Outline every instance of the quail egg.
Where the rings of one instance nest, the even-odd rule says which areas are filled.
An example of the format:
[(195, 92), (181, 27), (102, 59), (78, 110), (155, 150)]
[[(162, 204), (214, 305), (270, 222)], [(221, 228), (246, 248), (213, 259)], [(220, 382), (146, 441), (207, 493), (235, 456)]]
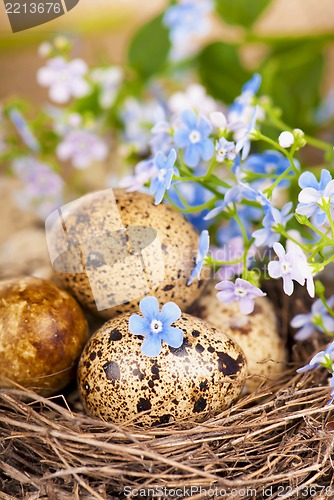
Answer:
[(256, 298), (254, 311), (248, 315), (241, 314), (237, 302), (224, 304), (216, 296), (217, 292), (213, 283), (209, 283), (198, 300), (190, 307), (189, 312), (207, 321), (216, 327), (224, 330), (242, 349), (246, 357), (248, 368), (248, 377), (245, 384), (245, 389), (249, 392), (253, 392), (267, 380), (275, 378), (285, 370), (287, 355), (284, 343), (279, 334), (276, 316), (272, 305), (267, 297)]
[(78, 382), (80, 396), (88, 413), (103, 420), (119, 423), (129, 421), (150, 425), (189, 418), (200, 421), (206, 413), (217, 414), (237, 399), (242, 390), (247, 371), (244, 353), (226, 334), (200, 319), (184, 313), (173, 325), (183, 331), (183, 343), (177, 348), (171, 347), (163, 342), (160, 354), (152, 358), (142, 353), (143, 336), (134, 335), (129, 328), (129, 319), (132, 314), (126, 313), (109, 321), (93, 335), (83, 351), (78, 368)]
[(142, 297), (150, 293), (156, 296), (161, 304), (173, 299), (184, 309), (198, 297), (203, 282), (195, 279), (191, 286), (186, 286), (194, 265), (198, 243), (198, 234), (180, 213), (167, 204), (155, 205), (152, 196), (137, 192), (128, 193), (120, 189), (92, 193), (61, 209), (61, 216), (49, 221), (50, 231), (47, 222), (48, 244), (51, 252), (57, 279), (64, 287), (70, 290), (82, 305), (106, 318), (110, 318), (122, 313), (136, 310)]

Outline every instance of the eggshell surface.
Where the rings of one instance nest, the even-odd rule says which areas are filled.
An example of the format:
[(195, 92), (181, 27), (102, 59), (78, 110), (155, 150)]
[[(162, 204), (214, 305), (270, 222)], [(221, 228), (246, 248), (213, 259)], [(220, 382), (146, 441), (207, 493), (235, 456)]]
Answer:
[(189, 310), (192, 314), (201, 318), (218, 328), (223, 329), (242, 349), (246, 357), (248, 368), (248, 377), (244, 386), (248, 392), (253, 392), (262, 384), (269, 380), (274, 379), (285, 370), (287, 355), (284, 343), (279, 334), (276, 316), (272, 305), (267, 297), (260, 297), (255, 300), (254, 311), (247, 316), (241, 313), (237, 302), (225, 304), (220, 301), (216, 295), (218, 291), (214, 287), (214, 283), (210, 283), (204, 290), (200, 298), (193, 304)]
[(55, 284), (41, 279), (30, 277), (24, 277), (0, 282), (0, 387), (11, 387), (13, 382), (46, 396), (53, 394), (65, 387), (75, 375), (76, 363), (88, 338), (87, 324), (83, 313), (74, 298), (65, 291), (58, 288)]
[[(161, 305), (171, 300), (177, 302), (183, 310), (192, 303), (199, 295), (202, 283), (195, 279), (189, 287), (187, 282), (194, 266), (198, 243), (198, 234), (182, 215), (166, 204), (155, 205), (152, 196), (137, 192), (129, 193), (117, 188), (112, 194), (108, 190), (86, 196), (77, 201), (73, 210), (64, 211), (61, 224), (55, 224), (49, 235), (49, 243), (59, 256), (55, 261), (55, 267), (57, 278), (63, 286), (71, 291), (81, 304), (105, 318), (110, 318), (122, 313), (137, 310), (140, 300), (147, 294), (155, 295)], [(63, 237), (64, 225), (66, 233)]]
[(202, 419), (205, 413), (216, 414), (233, 402), (241, 392), (246, 374), (246, 363), (241, 349), (223, 333), (200, 319), (184, 314), (172, 325), (183, 330), (184, 334), (183, 344), (178, 348), (173, 348), (163, 343), (162, 352), (156, 357), (145, 356), (141, 351), (143, 337), (132, 334), (129, 329), (129, 313), (109, 321), (92, 336), (81, 357), (78, 372), (79, 391), (85, 407), (90, 414), (103, 420), (119, 423), (131, 420), (150, 425), (188, 418), (196, 420)]

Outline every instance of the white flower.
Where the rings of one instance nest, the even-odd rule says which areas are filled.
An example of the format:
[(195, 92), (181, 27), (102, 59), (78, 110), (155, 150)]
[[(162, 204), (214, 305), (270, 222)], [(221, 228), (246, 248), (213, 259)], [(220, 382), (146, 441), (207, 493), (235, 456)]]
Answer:
[(65, 103), (69, 101), (71, 97), (81, 98), (90, 91), (90, 86), (84, 78), (88, 69), (86, 63), (81, 59), (75, 59), (68, 62), (63, 57), (59, 56), (48, 60), (45, 67), (40, 68), (37, 74), (37, 80), (40, 85), (45, 87), (49, 87), (49, 93), (50, 99), (58, 103)]
[(279, 141), (279, 145), (283, 148), (287, 148), (291, 147), (294, 142), (294, 136), (291, 132), (287, 131), (283, 131), (279, 136), (278, 141)]
[(100, 104), (103, 109), (107, 109), (112, 106), (116, 98), (118, 90), (122, 82), (123, 78), (123, 72), (120, 67), (114, 66), (116, 67), (97, 68), (92, 71), (90, 75), (91, 80), (99, 85), (101, 89), (100, 92), (100, 99), (99, 97)]
[(194, 109), (200, 114), (208, 116), (212, 113), (217, 109), (217, 105), (214, 99), (207, 94), (205, 88), (198, 84), (193, 84), (188, 86), (184, 92), (179, 91), (174, 93), (170, 98), (168, 102), (169, 107), (172, 113), (178, 114), (187, 109)]
[(210, 120), (213, 126), (220, 129), (225, 129), (227, 125), (227, 121), (225, 115), (221, 112), (214, 111), (216, 112), (210, 112)]

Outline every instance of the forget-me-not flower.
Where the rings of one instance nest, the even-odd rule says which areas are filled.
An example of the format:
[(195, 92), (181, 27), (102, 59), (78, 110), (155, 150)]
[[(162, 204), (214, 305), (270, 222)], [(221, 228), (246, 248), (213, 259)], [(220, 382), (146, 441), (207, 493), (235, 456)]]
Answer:
[(293, 205), (292, 202), (289, 202), (280, 210), (274, 207), (267, 205), (266, 208), (266, 213), (263, 219), (263, 227), (254, 231), (251, 236), (255, 239), (254, 243), (256, 247), (260, 247), (265, 245), (271, 248), (280, 238), (280, 234), (273, 229), (278, 225), (285, 227), (287, 223), (293, 216), (291, 209)]
[(46, 164), (39, 161), (32, 157), (21, 157), (14, 160), (13, 165), (13, 170), (19, 178), (24, 186), (19, 190), (14, 193), (17, 204), (24, 210), (28, 210), (37, 214), (41, 219), (45, 219), (51, 212), (63, 204), (63, 195), (64, 183), (63, 179)]
[(57, 156), (62, 161), (66, 161), (71, 160), (73, 166), (78, 169), (84, 169), (90, 166), (95, 161), (102, 161), (106, 159), (108, 155), (108, 148), (106, 144), (102, 139), (92, 132), (84, 130), (71, 130), (57, 147)]
[(299, 203), (296, 209), (296, 213), (309, 217), (313, 216), (316, 225), (324, 225), (327, 216), (324, 210), (324, 204), (330, 204), (330, 208), (334, 208), (334, 181), (329, 171), (323, 168), (319, 182), (312, 172), (303, 172), (299, 178), (298, 184), (303, 189), (299, 194), (298, 199)]
[(160, 151), (164, 153), (164, 154), (168, 154), (172, 148), (173, 144), (173, 139), (171, 135), (171, 124), (164, 120), (162, 120), (155, 124), (153, 128), (151, 129), (152, 137), (149, 143), (153, 155)]
[(217, 141), (215, 146), (216, 154), (216, 158), (217, 162), (222, 163), (225, 159), (233, 161), (236, 157), (237, 153), (236, 152), (236, 146), (234, 142), (232, 141), (228, 141), (223, 137)]
[(49, 95), (51, 100), (58, 103), (65, 103), (69, 101), (71, 97), (79, 98), (88, 94), (90, 90), (90, 87), (88, 83), (84, 78), (88, 71), (88, 68), (86, 64), (83, 60), (78, 58), (71, 61), (66, 61), (62, 56), (58, 56), (48, 60), (45, 66), (39, 69), (37, 75), (37, 80), (40, 85), (45, 87), (49, 87)]
[(305, 255), (298, 245), (290, 241), (287, 253), (281, 243), (274, 243), (273, 248), (279, 259), (278, 261), (270, 261), (268, 265), (269, 276), (276, 279), (282, 277), (283, 279), (283, 290), (288, 295), (292, 295), (294, 287), (293, 280), (298, 282), (302, 287), (306, 283), (307, 290), (310, 296), (314, 298), (314, 284), (311, 270), (309, 266)]
[(311, 370), (317, 368), (323, 364), (326, 365), (334, 361), (334, 341), (327, 346), (327, 348), (323, 351), (321, 351), (314, 356), (313, 357), (308, 364), (303, 367), (300, 368), (296, 371), (299, 373), (303, 373)]
[(144, 160), (138, 163), (135, 167), (134, 174), (127, 175), (122, 178), (118, 186), (125, 188), (127, 192), (136, 191), (142, 190), (145, 185), (156, 176), (157, 172), (157, 168), (153, 158), (149, 158), (151, 159)]
[(200, 274), (203, 266), (204, 260), (208, 252), (209, 248), (210, 241), (209, 237), (209, 233), (207, 230), (203, 230), (200, 235), (198, 247), (198, 252), (196, 258), (196, 263), (194, 269), (193, 269), (187, 282), (187, 286), (190, 286), (193, 281), (196, 277), (200, 280)]
[(254, 302), (255, 298), (267, 295), (257, 287), (248, 282), (248, 281), (241, 278), (237, 278), (235, 282), (227, 281), (222, 281), (214, 287), (220, 291), (217, 294), (217, 296), (220, 301), (224, 303), (230, 303), (236, 301), (238, 302), (241, 313), (245, 314), (249, 314), (253, 312), (254, 308)]
[[(253, 173), (263, 175), (271, 175), (275, 178), (280, 176), (284, 172), (289, 169), (291, 165), (289, 159), (285, 157), (282, 153), (272, 150), (268, 150), (260, 154), (253, 154), (249, 156), (245, 161), (243, 166), (243, 170)], [(290, 184), (288, 179), (282, 179), (278, 185), (280, 187), (286, 187)], [(266, 179), (252, 181), (252, 185), (254, 186)], [(295, 162), (298, 169), (299, 167), (299, 162)], [(293, 175), (293, 171), (288, 175)]]
[(155, 205), (159, 204), (162, 200), (166, 192), (170, 187), (173, 175), (176, 170), (174, 167), (177, 156), (176, 152), (173, 148), (169, 153), (166, 160), (162, 152), (157, 153), (154, 159), (154, 163), (157, 169), (157, 174), (153, 179), (150, 185), (150, 193), (155, 195)]
[[(298, 314), (292, 319), (290, 324), (294, 328), (300, 328), (294, 337), (295, 339), (301, 341), (308, 339), (316, 329), (321, 332), (334, 332), (334, 318), (330, 314), (321, 300), (317, 299), (312, 305), (310, 313), (306, 314)], [(331, 309), (334, 305), (334, 295), (326, 302)]]
[(140, 309), (144, 317), (134, 314), (129, 317), (129, 328), (131, 332), (136, 335), (144, 336), (144, 341), (142, 345), (142, 353), (147, 356), (151, 357), (155, 357), (159, 355), (162, 349), (162, 341), (173, 348), (177, 348), (181, 346), (183, 341), (183, 331), (179, 328), (170, 326), (181, 317), (181, 310), (175, 303), (171, 302), (166, 303), (162, 308), (161, 313), (159, 310), (159, 305), (158, 301), (155, 297), (149, 296), (142, 299), (140, 303)]
[(214, 146), (213, 142), (209, 137), (212, 130), (212, 127), (209, 121), (203, 116), (197, 116), (193, 110), (188, 109), (181, 114), (182, 126), (175, 131), (174, 139), (177, 147), (184, 149), (184, 161), (187, 166), (192, 167), (196, 167), (199, 163), (201, 159), (206, 160), (211, 159), (214, 153)]

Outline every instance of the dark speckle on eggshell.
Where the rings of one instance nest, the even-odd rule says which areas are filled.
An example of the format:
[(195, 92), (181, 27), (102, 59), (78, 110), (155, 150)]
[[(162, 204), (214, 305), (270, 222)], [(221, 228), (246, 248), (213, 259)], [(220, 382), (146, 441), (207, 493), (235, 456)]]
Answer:
[(239, 355), (237, 359), (235, 359), (225, 352), (217, 352), (216, 353), (218, 357), (218, 369), (225, 375), (230, 377), (235, 375), (242, 369), (244, 361), (242, 355)]

